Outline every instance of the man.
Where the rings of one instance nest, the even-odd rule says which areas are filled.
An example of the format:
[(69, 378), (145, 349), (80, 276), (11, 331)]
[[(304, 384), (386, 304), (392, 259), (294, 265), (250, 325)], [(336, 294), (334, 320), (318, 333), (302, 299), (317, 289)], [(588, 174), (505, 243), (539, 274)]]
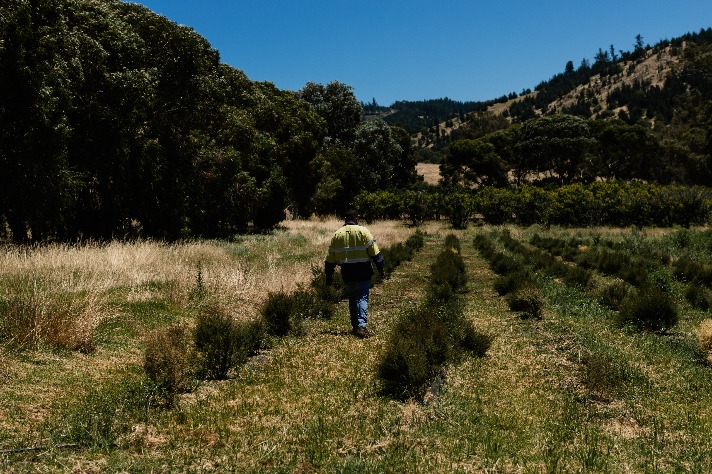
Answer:
[(346, 289), (349, 301), (349, 309), (353, 334), (362, 338), (372, 337), (373, 333), (367, 328), (368, 316), (368, 303), (370, 287), (370, 279), (374, 272), (371, 262), (375, 263), (379, 273), (383, 278), (384, 272), (384, 260), (370, 231), (365, 227), (358, 225), (359, 214), (353, 209), (346, 212), (344, 226), (337, 230), (333, 235), (325, 262), (326, 283), (331, 284), (336, 265), (340, 266), (342, 277), (346, 285)]

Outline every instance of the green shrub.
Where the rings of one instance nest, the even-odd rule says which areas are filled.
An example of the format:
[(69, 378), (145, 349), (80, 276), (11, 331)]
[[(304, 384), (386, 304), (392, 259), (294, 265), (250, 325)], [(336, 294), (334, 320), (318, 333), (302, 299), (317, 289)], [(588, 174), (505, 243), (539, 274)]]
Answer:
[(705, 311), (709, 310), (711, 305), (711, 299), (710, 290), (696, 285), (689, 285), (685, 292), (685, 297), (688, 301), (694, 308), (699, 309)]
[(635, 292), (631, 292), (622, 303), (617, 319), (620, 326), (630, 326), (640, 330), (659, 331), (664, 331), (674, 326), (677, 322), (678, 316), (676, 307), (669, 294), (666, 293), (655, 287), (649, 287)]
[(608, 285), (601, 290), (599, 298), (602, 304), (613, 310), (619, 310), (621, 305), (629, 291), (629, 285), (624, 282), (616, 282)]
[(405, 261), (409, 261), (413, 259), (414, 250), (400, 242), (381, 250), (384, 260), (384, 273), (389, 276), (393, 271)]
[(494, 288), (500, 296), (504, 296), (513, 292), (514, 292), (527, 283), (531, 282), (531, 275), (526, 271), (516, 271), (498, 277), (495, 281)]
[(524, 319), (534, 318), (535, 319), (541, 319), (543, 311), (543, 292), (536, 284), (528, 284), (522, 286), (513, 293), (509, 294), (506, 299), (510, 309), (511, 310), (518, 313)]
[(425, 306), (421, 306), (412, 312), (401, 317), (391, 333), (391, 337), (386, 344), (386, 349), (378, 364), (378, 373), (383, 385), (383, 390), (387, 395), (403, 400), (411, 398), (422, 399), (425, 389), (439, 371), (443, 364), (447, 361), (451, 351), (451, 344), (446, 326), (436, 317), (434, 309)]
[(293, 335), (297, 336), (303, 334), (303, 322), (308, 319), (314, 319), (318, 318), (329, 319), (334, 315), (334, 306), (324, 299), (318, 298), (316, 293), (300, 287), (292, 293), (280, 292), (269, 293), (261, 309), (261, 314), (266, 324), (266, 330), (270, 335), (281, 337), (288, 335)]
[(607, 348), (600, 348), (596, 350), (584, 352), (581, 358), (582, 368), (582, 381), (589, 389), (605, 396), (615, 396), (620, 394), (627, 384), (637, 378), (642, 376), (632, 369), (621, 356), (612, 352)]
[(289, 295), (293, 301), (293, 312), (291, 319), (297, 321), (298, 323), (308, 319), (330, 319), (333, 317), (335, 310), (333, 305), (316, 297), (314, 292), (306, 288), (300, 286)]
[(451, 250), (444, 250), (438, 256), (435, 261), (431, 266), (431, 285), (435, 287), (446, 284), (455, 292), (465, 287), (467, 282), (467, 278), (464, 261), (460, 254)]
[(215, 305), (205, 305), (199, 314), (194, 334), (194, 342), (199, 358), (199, 374), (205, 378), (219, 380), (227, 378), (228, 372), (243, 363), (253, 354), (264, 345), (266, 327), (261, 320), (245, 321), (236, 321), (225, 309)]
[(515, 272), (521, 271), (522, 267), (521, 263), (512, 257), (500, 252), (495, 252), (490, 259), (490, 268), (496, 273), (500, 275), (506, 275)]
[(418, 251), (422, 249), (426, 240), (424, 240), (426, 233), (419, 230), (413, 234), (406, 239), (405, 245), (410, 248), (414, 251)]
[(267, 332), (271, 335), (280, 337), (285, 336), (290, 333), (299, 333), (301, 329), (301, 322), (293, 316), (296, 314), (294, 306), (294, 300), (288, 293), (282, 292), (270, 293), (261, 309), (261, 314), (266, 322)]
[(194, 378), (191, 355), (192, 344), (186, 330), (182, 326), (172, 325), (158, 330), (153, 333), (148, 337), (144, 354), (144, 369), (148, 377), (156, 386), (157, 394), (165, 405), (172, 406), (176, 395), (180, 393), (189, 391)]
[(583, 288), (585, 289), (588, 285), (592, 275), (590, 271), (576, 266), (569, 266), (562, 263), (563, 275), (564, 283), (570, 286)]
[(346, 297), (346, 288), (340, 272), (335, 272), (333, 276), (333, 280), (331, 284), (327, 284), (324, 270), (322, 266), (315, 266), (317, 265), (311, 267), (312, 273), (312, 279), (310, 284), (319, 300), (331, 303), (337, 303)]
[(459, 238), (453, 234), (448, 234), (444, 240), (444, 245), (446, 249), (454, 249), (457, 253), (461, 253), (461, 246)]

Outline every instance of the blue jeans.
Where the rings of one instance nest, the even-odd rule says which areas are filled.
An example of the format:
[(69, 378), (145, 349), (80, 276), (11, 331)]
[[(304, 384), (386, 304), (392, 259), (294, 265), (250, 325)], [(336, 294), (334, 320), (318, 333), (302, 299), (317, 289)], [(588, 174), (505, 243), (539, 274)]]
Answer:
[(370, 280), (363, 281), (346, 283), (346, 290), (349, 301), (349, 309), (352, 328), (363, 327), (367, 327), (368, 311), (368, 305), (370, 286)]

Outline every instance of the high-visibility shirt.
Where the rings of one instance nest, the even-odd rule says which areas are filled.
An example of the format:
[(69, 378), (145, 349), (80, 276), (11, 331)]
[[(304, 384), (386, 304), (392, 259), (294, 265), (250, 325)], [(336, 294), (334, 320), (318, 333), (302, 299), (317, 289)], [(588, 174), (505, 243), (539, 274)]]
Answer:
[(325, 261), (327, 276), (333, 273), (334, 266), (340, 265), (342, 277), (345, 282), (362, 281), (370, 279), (373, 273), (371, 262), (373, 260), (382, 265), (382, 259), (376, 240), (368, 229), (362, 226), (351, 223), (348, 223), (335, 232), (331, 240), (330, 245)]

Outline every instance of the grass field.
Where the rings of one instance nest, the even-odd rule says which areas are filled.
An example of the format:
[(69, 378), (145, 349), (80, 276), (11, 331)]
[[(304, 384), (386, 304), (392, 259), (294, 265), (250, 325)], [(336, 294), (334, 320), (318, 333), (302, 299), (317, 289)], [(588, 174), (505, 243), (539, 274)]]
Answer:
[[(142, 358), (146, 337), (153, 330), (179, 321), (189, 326), (197, 314), (196, 292), (206, 292), (230, 309), (235, 318), (255, 319), (268, 292), (292, 290), (312, 279), (312, 266), (320, 266), (331, 234), (341, 224), (335, 219), (288, 222), (272, 235), (242, 236), (229, 241), (111, 243), (23, 249), (5, 246), (0, 254), (0, 336), (0, 469), (6, 472), (669, 472), (712, 472), (712, 372), (695, 334), (710, 310), (695, 309), (684, 296), (691, 283), (675, 278), (672, 263), (684, 255), (712, 265), (712, 245), (705, 229), (509, 229), (509, 236), (528, 247), (534, 234), (554, 238), (582, 238), (581, 252), (606, 245), (637, 257), (652, 253), (669, 255), (671, 263), (651, 264), (650, 275), (675, 301), (679, 316), (677, 324), (665, 333), (642, 332), (616, 326), (616, 312), (600, 303), (600, 290), (620, 279), (597, 271), (586, 288), (571, 286), (539, 269), (532, 272), (543, 293), (543, 318), (522, 319), (493, 288), (498, 278), (472, 243), (476, 234), (490, 236), (500, 252), (512, 253), (500, 242), (501, 228), (474, 227), (458, 232), (469, 276), (464, 311), (477, 330), (494, 338), (485, 358), (469, 358), (446, 368), (443, 385), (420, 401), (394, 401), (381, 393), (376, 367), (396, 318), (423, 298), (430, 268), (450, 229), (445, 221), (425, 224), (426, 246), (372, 291), (370, 321), (377, 336), (363, 341), (350, 335), (346, 302), (339, 303), (334, 319), (307, 321), (305, 336), (283, 338), (230, 375), (227, 381), (199, 383), (169, 410), (146, 406)], [(369, 225), (382, 248), (405, 240), (415, 230), (393, 220)]]

